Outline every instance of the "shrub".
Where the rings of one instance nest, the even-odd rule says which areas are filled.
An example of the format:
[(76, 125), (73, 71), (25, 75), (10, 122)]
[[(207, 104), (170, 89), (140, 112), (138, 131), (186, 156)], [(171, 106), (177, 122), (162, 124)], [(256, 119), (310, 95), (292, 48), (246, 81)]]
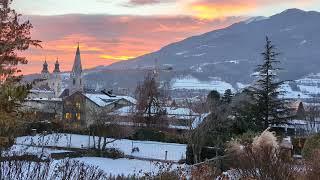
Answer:
[(254, 138), (258, 135), (260, 134), (255, 132), (249, 130), (249, 131), (246, 132), (240, 135), (235, 138), (238, 142), (245, 145), (250, 144), (252, 143)]
[(148, 129), (140, 129), (133, 134), (133, 139), (136, 140), (141, 140), (158, 141), (165, 141), (165, 134), (164, 132)]
[(34, 129), (38, 130), (35, 132), (40, 133), (41, 133), (45, 131), (50, 132), (56, 131), (60, 131), (62, 129), (63, 125), (61, 123), (57, 122), (41, 121), (37, 121), (39, 122), (34, 122), (30, 123), (26, 126), (27, 134), (31, 134), (33, 132), (30, 130)]
[[(211, 159), (215, 157), (216, 157), (216, 149), (211, 147), (203, 147), (201, 151), (201, 158), (200, 156), (201, 161), (205, 161), (207, 159)], [(188, 164), (194, 164), (193, 151), (191, 146), (189, 144), (187, 147), (186, 158), (187, 165)], [(223, 150), (219, 150), (218, 153), (218, 155), (223, 155)]]
[(303, 157), (307, 159), (312, 158), (312, 155), (315, 151), (320, 149), (320, 133), (317, 134), (312, 136), (307, 139), (304, 145), (302, 152)]
[(105, 156), (106, 157), (114, 159), (123, 158), (124, 156), (124, 152), (123, 152), (118, 149), (114, 148), (110, 148), (109, 150), (108, 148), (104, 154)]
[(304, 146), (306, 139), (307, 138), (302, 138), (300, 137), (296, 138), (292, 137), (292, 141), (294, 154), (298, 154), (300, 155), (302, 154), (302, 150)]
[(320, 176), (320, 150), (317, 150), (313, 152), (312, 155), (313, 158), (310, 158), (306, 163), (307, 170), (306, 177), (305, 179), (318, 180)]
[(187, 140), (183, 135), (179, 135), (174, 133), (167, 133), (169, 132), (165, 133), (165, 142), (172, 143), (174, 143), (187, 144)]
[(274, 134), (268, 131), (268, 129), (259, 136), (255, 138), (251, 144), (244, 145), (238, 142), (240, 141), (231, 141), (228, 146), (229, 158), (233, 160), (232, 166), (240, 177), (244, 179), (281, 179), (285, 180), (294, 179), (297, 171), (292, 164), (284, 160), (281, 156), (281, 152), (278, 141)]

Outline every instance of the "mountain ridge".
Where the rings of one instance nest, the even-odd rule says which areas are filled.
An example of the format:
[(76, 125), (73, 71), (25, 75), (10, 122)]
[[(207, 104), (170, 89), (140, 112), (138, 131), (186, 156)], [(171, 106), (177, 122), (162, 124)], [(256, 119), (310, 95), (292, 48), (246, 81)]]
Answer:
[[(173, 43), (166, 46), (157, 51), (123, 62), (115, 63), (107, 67), (110, 69), (141, 69), (154, 66), (156, 60), (159, 66), (167, 65), (171, 65), (175, 71), (189, 70), (193, 73), (205, 73), (209, 76), (220, 77), (223, 79), (233, 79), (236, 81), (248, 82), (253, 79), (250, 76), (253, 72), (255, 66), (261, 62), (261, 58), (260, 54), (263, 50), (265, 40), (265, 36), (269, 36), (278, 49), (281, 54), (279, 58), (282, 62), (281, 66), (288, 71), (281, 73), (281, 78), (286, 79), (292, 78), (296, 79), (310, 73), (317, 73), (315, 67), (307, 67), (306, 71), (294, 73), (290, 73), (296, 68), (306, 65), (306, 62), (320, 64), (317, 57), (320, 57), (320, 38), (317, 34), (320, 30), (320, 25), (316, 22), (320, 22), (320, 13), (315, 11), (305, 11), (298, 9), (288, 9), (278, 14), (268, 17), (248, 22), (248, 20), (239, 22), (231, 25), (225, 28), (212, 31), (199, 35), (190, 37), (178, 42)], [(242, 73), (231, 73), (236, 70)], [(229, 63), (233, 61), (238, 63)]]

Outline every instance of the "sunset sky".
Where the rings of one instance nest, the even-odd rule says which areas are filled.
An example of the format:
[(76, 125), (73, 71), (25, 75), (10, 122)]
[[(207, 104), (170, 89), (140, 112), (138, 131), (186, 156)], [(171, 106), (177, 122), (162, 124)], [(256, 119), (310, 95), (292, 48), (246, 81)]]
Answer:
[(43, 41), (42, 45), (43, 49), (31, 49), (27, 52), (22, 53), (29, 58), (29, 64), (21, 68), (25, 74), (40, 72), (43, 61), (46, 57), (52, 72), (54, 62), (58, 57), (61, 64), (61, 70), (66, 71), (70, 70), (72, 65), (77, 44), (79, 41), (82, 54), (82, 63), (85, 68), (89, 68), (101, 65), (107, 65), (114, 62), (126, 60), (135, 57), (160, 49), (164, 45), (181, 40), (187, 37), (207, 32), (218, 28), (222, 28), (239, 21), (252, 16), (269, 16), (289, 8), (299, 8), (305, 10), (313, 10), (320, 11), (319, 0), (14, 0), (13, 6), (19, 13), (23, 14), (23, 19), (29, 19), (34, 26), (32, 33), (32, 37)]

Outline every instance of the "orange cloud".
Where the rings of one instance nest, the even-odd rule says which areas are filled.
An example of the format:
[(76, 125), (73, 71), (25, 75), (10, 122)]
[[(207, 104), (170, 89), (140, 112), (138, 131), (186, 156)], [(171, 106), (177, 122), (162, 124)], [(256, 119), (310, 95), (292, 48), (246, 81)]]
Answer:
[(202, 1), (193, 3), (189, 5), (189, 9), (193, 12), (194, 15), (200, 19), (205, 20), (210, 20), (218, 18), (223, 18), (227, 16), (239, 16), (252, 10), (255, 9), (256, 5), (256, 1), (254, 0), (231, 0), (227, 1), (221, 0), (215, 0), (211, 1)]
[(260, 10), (263, 9), (266, 11), (274, 9), (278, 7), (287, 8), (294, 8), (292, 7), (298, 8), (309, 7), (316, 4), (316, 0), (280, 0), (282, 1), (274, 0), (194, 0), (186, 6), (186, 10), (191, 11), (191, 14), (196, 17), (203, 20), (222, 19), (229, 16), (247, 16)]
[(146, 17), (140, 16), (121, 16), (99, 15), (66, 15), (62, 16), (30, 16), (29, 18), (34, 26), (32, 37), (43, 41), (41, 49), (32, 48), (22, 54), (27, 57), (29, 61), (28, 65), (22, 66), (23, 74), (38, 73), (41, 71), (43, 61), (46, 57), (51, 72), (54, 68), (53, 64), (58, 56), (60, 62), (62, 71), (70, 71), (73, 63), (77, 43), (80, 42), (80, 46), (83, 68), (91, 68), (96, 66), (113, 64), (115, 62), (127, 60), (136, 57), (155, 51), (170, 43), (178, 41), (191, 36), (196, 35), (227, 26), (242, 19), (240, 18), (231, 18), (223, 20), (213, 20), (204, 22), (196, 18), (185, 16), (174, 16), (168, 17), (150, 16)]

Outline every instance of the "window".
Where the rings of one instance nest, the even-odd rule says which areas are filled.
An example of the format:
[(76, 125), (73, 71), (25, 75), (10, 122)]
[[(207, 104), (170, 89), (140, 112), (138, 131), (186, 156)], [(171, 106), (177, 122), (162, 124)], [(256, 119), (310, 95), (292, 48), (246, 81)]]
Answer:
[(65, 115), (65, 119), (69, 120), (72, 119), (72, 114), (70, 113), (66, 113)]
[(80, 102), (76, 102), (76, 108), (79, 109), (81, 108), (81, 103)]
[(76, 81), (77, 80), (73, 79), (73, 85), (75, 85)]
[(78, 121), (79, 120), (81, 119), (81, 114), (80, 113), (76, 113), (76, 117)]

